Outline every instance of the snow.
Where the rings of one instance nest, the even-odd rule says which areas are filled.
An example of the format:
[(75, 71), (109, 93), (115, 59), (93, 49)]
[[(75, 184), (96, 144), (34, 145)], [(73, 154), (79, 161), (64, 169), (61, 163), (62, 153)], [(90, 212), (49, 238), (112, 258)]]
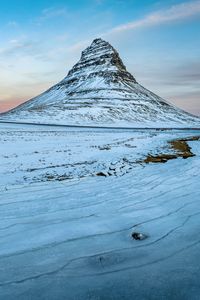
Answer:
[[(191, 158), (171, 160), (164, 164), (142, 164), (145, 155), (158, 153), (164, 150), (170, 151), (168, 141), (174, 139), (192, 136), (200, 136), (200, 130), (170, 130), (164, 131), (148, 130), (76, 128), (9, 124), (0, 123), (0, 192), (0, 233), (1, 237), (0, 258), (0, 299), (65, 299), (69, 300), (110, 299), (186, 299), (199, 299), (200, 291), (199, 281), (200, 271), (198, 262), (200, 253), (199, 222), (200, 210), (199, 206), (200, 192), (199, 180), (200, 172), (200, 141), (188, 142), (196, 156)], [(117, 171), (112, 176), (102, 177), (95, 175), (101, 171), (106, 172), (114, 166)], [(134, 240), (131, 236), (134, 231), (148, 236), (143, 240)], [(57, 180), (64, 174), (71, 177), (61, 181)], [(44, 176), (48, 173), (55, 176), (50, 179)]]
[[(26, 184), (43, 181), (53, 178), (78, 178), (86, 176), (92, 176), (99, 172), (112, 173), (112, 166), (115, 170), (115, 175), (121, 175), (133, 169), (137, 161), (144, 159), (149, 153), (153, 153), (162, 148), (167, 147), (167, 141), (178, 136), (181, 137), (185, 135), (185, 131), (168, 131), (162, 132), (154, 130), (111, 129), (95, 128), (97, 129), (83, 128), (75, 128), (46, 126), (22, 125), (0, 123), (0, 141), (4, 146), (0, 148), (1, 164), (0, 174), (1, 178), (0, 188), (4, 189), (5, 184)], [(195, 135), (196, 131), (190, 130), (187, 135)]]

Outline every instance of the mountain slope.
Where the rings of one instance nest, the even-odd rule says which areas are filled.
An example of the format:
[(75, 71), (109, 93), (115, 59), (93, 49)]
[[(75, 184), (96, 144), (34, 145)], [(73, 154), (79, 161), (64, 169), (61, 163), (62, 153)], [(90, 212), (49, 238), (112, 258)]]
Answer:
[(127, 70), (117, 52), (109, 43), (101, 39), (95, 39), (90, 46), (83, 51), (79, 62), (71, 69), (66, 77), (60, 82), (42, 94), (32, 99), (10, 111), (1, 115), (1, 119), (18, 120), (26, 122), (70, 124), (109, 126), (118, 126), (157, 127), (161, 126), (168, 127), (174, 126), (179, 127), (187, 127), (200, 126), (200, 119), (185, 112), (173, 106), (153, 93), (141, 86)]

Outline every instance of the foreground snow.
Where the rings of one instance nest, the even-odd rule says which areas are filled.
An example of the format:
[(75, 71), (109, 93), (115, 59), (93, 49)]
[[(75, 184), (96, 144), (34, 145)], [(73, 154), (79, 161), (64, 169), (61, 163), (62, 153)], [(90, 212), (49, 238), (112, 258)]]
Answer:
[[(200, 193), (199, 181), (200, 169), (200, 154), (199, 141), (189, 142), (196, 156), (188, 159), (178, 159), (162, 164), (142, 164), (142, 159), (149, 153), (157, 153), (169, 147), (167, 140), (182, 137), (200, 135), (198, 131), (165, 131), (97, 130), (54, 128), (0, 124), (1, 189), (0, 200), (0, 232), (1, 236), (0, 259), (0, 299), (76, 299), (182, 299), (199, 299), (200, 295), (199, 279), (200, 271), (198, 262), (200, 257), (199, 219), (200, 211), (199, 205)], [(114, 165), (117, 170), (113, 176), (103, 177), (95, 176), (99, 172), (106, 172)], [(143, 233), (148, 237), (142, 241), (133, 240), (131, 235), (134, 231)], [(71, 178), (58, 181), (65, 174)]]

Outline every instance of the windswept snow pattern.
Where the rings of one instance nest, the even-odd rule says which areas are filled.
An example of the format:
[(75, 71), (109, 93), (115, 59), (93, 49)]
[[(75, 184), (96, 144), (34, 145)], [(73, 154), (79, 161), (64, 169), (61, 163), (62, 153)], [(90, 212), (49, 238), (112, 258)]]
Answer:
[(39, 123), (83, 125), (141, 127), (200, 127), (200, 119), (175, 107), (137, 83), (136, 79), (127, 71), (117, 51), (107, 42), (101, 39), (95, 39), (90, 46), (83, 51), (79, 62), (71, 69), (66, 77), (60, 82), (42, 94), (21, 105), (7, 113), (1, 114), (0, 119), (14, 120)]
[[(187, 159), (178, 158), (163, 164), (145, 164), (140, 161), (149, 153), (155, 154), (169, 147), (167, 141), (200, 135), (200, 131), (117, 130), (65, 128), (46, 126), (39, 126), (8, 124), (0, 124), (0, 236), (1, 240), (0, 255), (0, 299), (41, 300), (112, 300), (146, 300), (198, 300), (200, 295), (199, 277), (200, 243), (199, 230), (200, 204), (200, 187), (199, 183), (200, 171), (200, 141), (188, 142), (195, 156)], [(142, 234), (145, 239), (137, 240), (131, 238), (134, 232)], [(99, 171), (105, 172), (106, 176), (96, 176)], [(112, 170), (116, 170), (115, 174), (107, 175)], [(61, 177), (71, 172), (71, 177)]]

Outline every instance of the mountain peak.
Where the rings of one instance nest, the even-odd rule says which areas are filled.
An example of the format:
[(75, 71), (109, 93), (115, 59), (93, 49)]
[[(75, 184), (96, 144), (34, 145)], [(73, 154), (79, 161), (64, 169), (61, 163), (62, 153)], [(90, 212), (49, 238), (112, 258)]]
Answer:
[(109, 42), (106, 41), (101, 38), (97, 38), (93, 40), (91, 45), (95, 44), (99, 44), (102, 43), (107, 44), (111, 46), (109, 43)]
[(117, 53), (118, 54), (116, 50), (111, 46), (109, 42), (107, 42), (100, 38), (96, 38), (98, 39), (94, 39), (90, 46), (89, 46), (84, 50), (82, 52), (81, 56), (81, 60), (87, 60), (95, 58), (105, 58), (110, 56), (110, 57), (115, 53)]
[(26, 120), (39, 123), (43, 122), (69, 124), (108, 126), (113, 125), (119, 126), (146, 127), (195, 127), (200, 126), (200, 119), (178, 109), (168, 103), (158, 96), (141, 86), (127, 70), (118, 53), (112, 45), (100, 38), (96, 38), (82, 53), (80, 59), (69, 72), (67, 76), (61, 81), (42, 94), (30, 100), (0, 117), (2, 118), (16, 120)]
[(131, 81), (136, 82), (135, 78), (127, 71), (125, 66), (122, 61), (118, 53), (111, 44), (104, 40), (100, 38), (95, 38), (89, 47), (82, 51), (81, 57), (78, 63), (74, 65), (74, 66), (69, 72), (67, 76), (64, 80), (64, 82), (69, 80), (73, 77), (84, 79), (93, 76), (103, 77), (107, 81), (114, 81), (122, 79), (127, 81)]
[(97, 39), (94, 39), (89, 47), (84, 50), (92, 50), (92, 51), (96, 50), (100, 51), (99, 50), (107, 51), (111, 53), (115, 53), (117, 52), (110, 43), (100, 38), (95, 38)]

